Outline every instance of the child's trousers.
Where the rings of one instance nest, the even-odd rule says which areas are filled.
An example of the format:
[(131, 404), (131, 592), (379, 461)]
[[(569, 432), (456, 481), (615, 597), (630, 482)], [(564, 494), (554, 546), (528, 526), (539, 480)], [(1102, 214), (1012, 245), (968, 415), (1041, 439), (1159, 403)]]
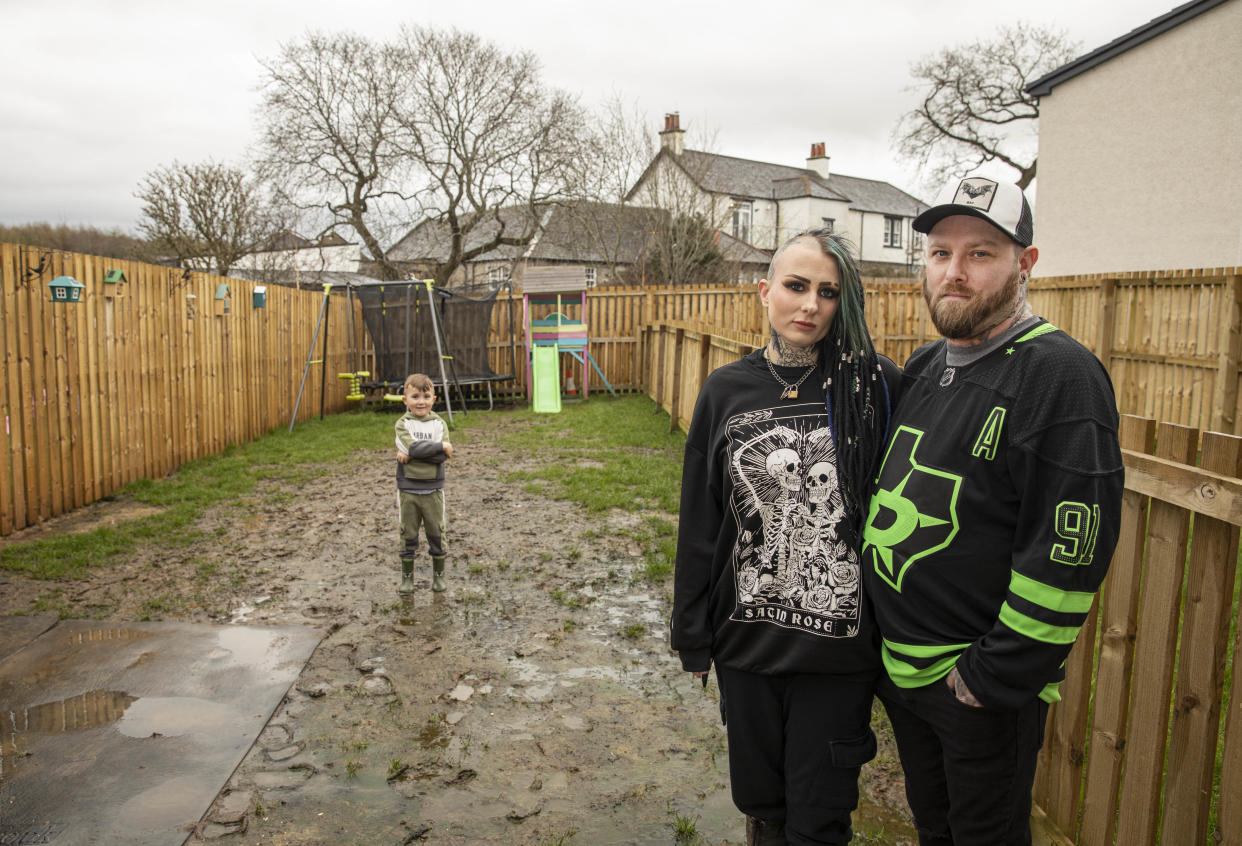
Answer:
[(398, 491), (399, 496), (402, 548), (401, 557), (406, 558), (413, 557), (418, 549), (418, 541), (420, 529), (426, 534), (430, 556), (439, 557), (445, 555), (443, 536), (445, 520), (444, 491), (420, 494)]

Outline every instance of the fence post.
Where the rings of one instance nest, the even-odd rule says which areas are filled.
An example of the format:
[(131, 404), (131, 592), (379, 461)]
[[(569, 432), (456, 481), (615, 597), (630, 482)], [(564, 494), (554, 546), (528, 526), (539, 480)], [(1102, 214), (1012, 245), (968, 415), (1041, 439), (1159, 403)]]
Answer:
[(1221, 343), (1212, 408), (1211, 430), (1237, 434), (1236, 408), (1238, 397), (1238, 380), (1239, 364), (1242, 354), (1242, 276), (1234, 275), (1226, 279), (1227, 290), (1220, 313), (1220, 326), (1218, 333)]
[(1117, 279), (1113, 278), (1101, 279), (1096, 350), (1096, 355), (1109, 373), (1112, 374), (1111, 359), (1115, 342), (1116, 288)]
[(697, 396), (701, 389), (710, 371), (710, 357), (712, 342), (712, 335), (706, 331), (701, 331), (699, 345), (699, 364), (698, 375), (696, 383), (695, 402), (697, 402)]
[(682, 365), (685, 329), (679, 326), (675, 331), (673, 355), (672, 394), (670, 404), (670, 432), (677, 429), (680, 421), (682, 392), (681, 387), (683, 372)]
[(656, 355), (654, 381), (654, 397), (658, 405), (662, 407), (664, 400), (665, 376), (665, 365), (667, 345), (666, 328), (664, 324), (653, 324), (652, 329), (658, 350)]

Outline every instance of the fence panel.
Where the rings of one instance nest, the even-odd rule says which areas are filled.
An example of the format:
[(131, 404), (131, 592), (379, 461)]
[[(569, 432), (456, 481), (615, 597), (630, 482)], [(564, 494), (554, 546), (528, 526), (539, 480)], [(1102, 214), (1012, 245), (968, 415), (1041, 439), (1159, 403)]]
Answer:
[[(0, 434), (0, 535), (6, 535), (109, 495), (135, 479), (165, 475), (186, 461), (208, 455), (288, 423), (323, 292), (269, 286), (266, 309), (252, 308), (253, 283), (164, 267), (35, 247), (0, 244), (0, 405), (6, 422)], [(297, 418), (305, 420), (323, 408), (334, 412), (350, 407), (337, 372), (349, 369), (349, 343), (341, 323), (327, 334), (327, 384), (321, 389), (318, 369), (309, 381)], [(52, 302), (46, 283), (65, 274), (86, 285), (82, 302)], [(228, 314), (214, 295), (222, 282), (231, 292)], [(120, 285), (103, 282), (107, 270), (122, 270), (128, 281)], [(322, 358), (322, 335), (315, 356)]]
[[(1084, 846), (1104, 846), (1113, 842), (1116, 826), (1117, 798), (1127, 742), (1130, 690), (1142, 565), (1144, 559), (1150, 499), (1128, 488), (1123, 494), (1121, 531), (1108, 575), (1097, 603), (1099, 640), (1091, 730), (1087, 733), (1086, 769), (1081, 830), (1078, 842)], [(1146, 454), (1154, 450), (1156, 427), (1154, 421), (1127, 416), (1121, 419), (1120, 438), (1122, 448)], [(1074, 651), (1085, 650), (1085, 639), (1075, 646)], [(1072, 834), (1073, 827), (1062, 824), (1064, 829)]]

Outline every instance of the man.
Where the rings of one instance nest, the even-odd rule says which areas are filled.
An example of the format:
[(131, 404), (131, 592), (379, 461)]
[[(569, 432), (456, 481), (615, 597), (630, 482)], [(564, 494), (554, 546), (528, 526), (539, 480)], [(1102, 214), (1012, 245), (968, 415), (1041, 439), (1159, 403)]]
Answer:
[(924, 298), (941, 340), (917, 349), (906, 365), (903, 388), (864, 532), (864, 577), (880, 629), (886, 673), (879, 690), (893, 726), (922, 846), (1005, 846), (1030, 843), (1031, 791), (1048, 705), (1058, 699), (1063, 665), (1110, 562), (1117, 537), (1123, 478), (1114, 394), (1105, 368), (1088, 350), (1044, 320), (1031, 314), (1025, 288), (1036, 259), (1029, 205), (1018, 187), (978, 176), (952, 182), (912, 226), (927, 235)]

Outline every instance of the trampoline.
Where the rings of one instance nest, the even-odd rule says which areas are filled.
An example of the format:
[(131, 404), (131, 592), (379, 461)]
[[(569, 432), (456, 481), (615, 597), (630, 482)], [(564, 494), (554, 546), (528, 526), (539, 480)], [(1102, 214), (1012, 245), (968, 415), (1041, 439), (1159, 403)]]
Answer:
[[(454, 389), (464, 411), (466, 400), (463, 388), (467, 386), (486, 386), (489, 411), (494, 405), (493, 383), (514, 380), (513, 373), (499, 374), (491, 368), (488, 352), (488, 338), (498, 289), (481, 298), (472, 298), (420, 281), (353, 283), (348, 292), (358, 298), (366, 327), (372, 339), (375, 351), (375, 364), (368, 381), (361, 383), (368, 390), (382, 389), (386, 393), (401, 393), (407, 374), (418, 372), (425, 373), (442, 389), (450, 419), (452, 414), (450, 391)], [(512, 329), (512, 300), (510, 296), (510, 370), (516, 370), (516, 354)]]

